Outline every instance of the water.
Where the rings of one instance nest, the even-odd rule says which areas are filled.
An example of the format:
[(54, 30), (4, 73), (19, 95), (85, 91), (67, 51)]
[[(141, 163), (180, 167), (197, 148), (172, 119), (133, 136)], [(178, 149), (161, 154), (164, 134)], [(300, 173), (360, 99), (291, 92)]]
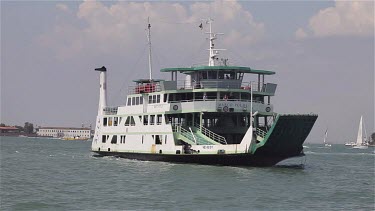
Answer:
[[(307, 156), (303, 159), (295, 159), (275, 167), (264, 168), (211, 166), (138, 161), (109, 157), (97, 158), (89, 151), (91, 142), (28, 138), (1, 137), (1, 210), (146, 210), (287, 210), (374, 210), (375, 187), (374, 162), (375, 157), (374, 148), (363, 150), (347, 148), (342, 145), (334, 145), (330, 148), (325, 148), (320, 145), (309, 145), (305, 150)], [(305, 165), (304, 169), (299, 165), (302, 161)]]

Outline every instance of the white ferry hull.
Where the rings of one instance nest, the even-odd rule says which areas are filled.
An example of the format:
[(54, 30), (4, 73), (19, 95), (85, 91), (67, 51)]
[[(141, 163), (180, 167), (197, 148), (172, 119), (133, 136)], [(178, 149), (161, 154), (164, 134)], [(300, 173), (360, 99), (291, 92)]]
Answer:
[[(280, 115), (267, 135), (264, 141), (259, 143), (251, 142), (252, 138), (245, 136), (241, 144), (215, 145), (195, 145), (191, 146), (191, 152), (186, 152), (182, 146), (175, 145), (173, 140), (169, 147), (162, 144), (161, 145), (147, 144), (146, 138), (143, 145), (145, 148), (141, 151), (130, 151), (131, 147), (127, 150), (116, 147), (122, 144), (101, 143), (93, 144), (92, 151), (101, 156), (110, 156), (149, 161), (161, 161), (179, 163), (191, 163), (211, 165), (249, 166), (272, 166), (285, 159), (304, 155), (302, 146), (314, 123), (317, 118), (315, 115)], [(285, 131), (285, 125), (289, 125), (289, 129)], [(135, 140), (129, 140), (129, 142), (135, 142)]]

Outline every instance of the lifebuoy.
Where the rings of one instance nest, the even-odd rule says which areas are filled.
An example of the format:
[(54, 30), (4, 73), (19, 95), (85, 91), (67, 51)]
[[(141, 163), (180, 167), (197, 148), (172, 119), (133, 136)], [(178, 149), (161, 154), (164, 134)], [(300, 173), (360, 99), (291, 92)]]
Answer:
[(173, 110), (178, 110), (178, 105), (174, 105), (173, 108)]
[(228, 112), (229, 110), (230, 109), (226, 106), (224, 106), (223, 109), (224, 112)]
[(271, 110), (271, 108), (270, 107), (266, 107), (266, 112), (270, 112)]

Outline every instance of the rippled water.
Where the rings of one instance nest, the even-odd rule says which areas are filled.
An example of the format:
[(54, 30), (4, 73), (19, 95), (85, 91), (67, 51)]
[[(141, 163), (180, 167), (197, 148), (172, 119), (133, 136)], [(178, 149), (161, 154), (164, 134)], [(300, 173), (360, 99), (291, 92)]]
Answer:
[[(142, 210), (147, 209), (170, 210), (313, 210), (374, 210), (375, 197), (374, 148), (364, 150), (347, 148), (342, 145), (334, 145), (330, 148), (325, 148), (320, 145), (310, 145), (305, 149), (306, 157), (292, 160), (274, 167), (266, 168), (211, 166), (138, 161), (109, 157), (97, 158), (89, 151), (91, 142), (66, 141), (46, 139), (1, 137), (1, 210)], [(304, 168), (300, 167), (301, 161), (305, 164)]]

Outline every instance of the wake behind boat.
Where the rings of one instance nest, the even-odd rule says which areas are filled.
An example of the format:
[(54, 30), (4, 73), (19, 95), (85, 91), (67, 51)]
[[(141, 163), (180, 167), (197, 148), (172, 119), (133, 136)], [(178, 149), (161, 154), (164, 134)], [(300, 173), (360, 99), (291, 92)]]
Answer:
[[(100, 97), (94, 138), (92, 144), (92, 151), (103, 156), (114, 156), (133, 159), (185, 163), (243, 166), (272, 166), (285, 159), (298, 156), (303, 156), (303, 143), (310, 132), (317, 118), (316, 114), (276, 114), (271, 99), (275, 94), (277, 84), (265, 82), (265, 78), (276, 73), (268, 70), (259, 70), (241, 66), (228, 66), (225, 59), (218, 59), (220, 49), (214, 48), (214, 42), (219, 34), (212, 32), (212, 19), (207, 20), (209, 27), (209, 57), (207, 66), (165, 68), (160, 71), (171, 75), (171, 80), (158, 80), (152, 78), (151, 55), (150, 24), (148, 25), (150, 78), (134, 80), (135, 85), (129, 87), (129, 93), (124, 106), (113, 107), (107, 106), (106, 79), (107, 70), (104, 66), (96, 69), (100, 74)], [(244, 81), (245, 74), (258, 80), (256, 81)], [(185, 75), (185, 80), (178, 81), (178, 73)]]

